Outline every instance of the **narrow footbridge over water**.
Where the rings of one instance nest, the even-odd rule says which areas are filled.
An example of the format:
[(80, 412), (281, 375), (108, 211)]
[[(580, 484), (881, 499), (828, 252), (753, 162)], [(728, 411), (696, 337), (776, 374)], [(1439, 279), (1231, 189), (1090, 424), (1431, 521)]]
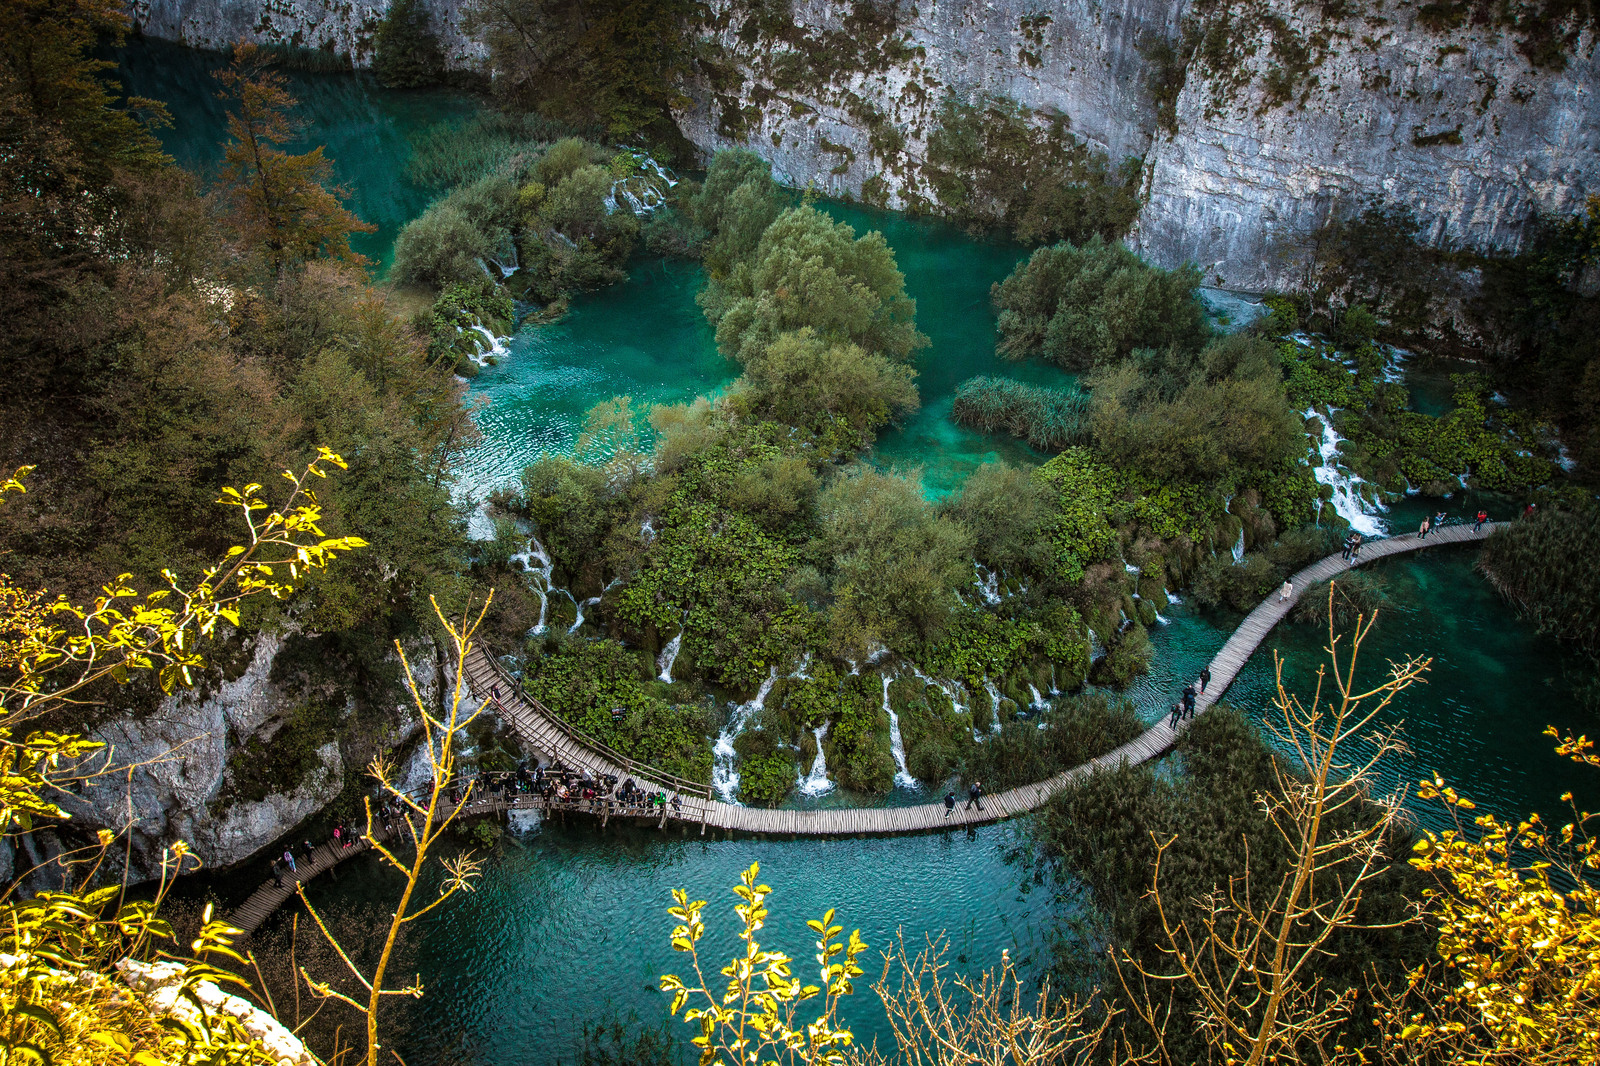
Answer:
[[(528, 747), (576, 771), (623, 781), (631, 777), (646, 792), (663, 792), (677, 801), (662, 808), (627, 807), (609, 799), (547, 802), (537, 795), (470, 793), (458, 813), (465, 818), (522, 809), (552, 813), (577, 811), (608, 819), (645, 820), (664, 828), (668, 822), (727, 831), (812, 836), (909, 833), (993, 822), (1034, 810), (1070, 782), (1097, 769), (1139, 764), (1160, 757), (1174, 746), (1179, 732), (1163, 717), (1134, 740), (1095, 759), (1032, 784), (983, 797), (983, 808), (967, 810), (964, 802), (948, 813), (941, 802), (895, 807), (812, 809), (777, 809), (748, 807), (717, 800), (707, 786), (676, 777), (631, 759), (574, 730), (537, 701), (523, 695), (520, 686), (481, 648), (470, 650), (464, 669), (475, 704), (488, 700)], [(1216, 702), (1275, 625), (1289, 614), (1305, 590), (1351, 567), (1341, 556), (1329, 556), (1292, 575), (1292, 595), (1282, 600), (1276, 590), (1248, 614), (1210, 663), (1211, 682), (1196, 702), (1197, 715)], [(285, 872), (282, 887), (268, 880), (228, 920), (250, 932), (295, 891), (294, 885), (368, 848), (359, 842), (346, 848), (324, 845), (299, 862), (296, 874)], [(1358, 564), (1427, 547), (1484, 540), (1497, 526), (1488, 522), (1479, 531), (1466, 524), (1444, 526), (1425, 538), (1410, 534), (1364, 542)]]

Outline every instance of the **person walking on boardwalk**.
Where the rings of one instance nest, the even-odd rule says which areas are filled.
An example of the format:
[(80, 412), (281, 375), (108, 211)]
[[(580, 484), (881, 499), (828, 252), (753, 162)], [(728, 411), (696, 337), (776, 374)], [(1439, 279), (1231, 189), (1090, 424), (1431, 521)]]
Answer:
[(1353, 532), (1348, 534), (1343, 543), (1342, 557), (1345, 561), (1349, 561), (1352, 557), (1352, 552), (1356, 542), (1357, 535)]
[(271, 863), (271, 874), (275, 887), (280, 889), (285, 888), (282, 877), (282, 865), (281, 861), (277, 859), (273, 859)]
[(982, 785), (980, 780), (974, 780), (969, 789), (969, 798), (965, 810), (971, 810), (975, 804), (979, 811), (984, 810), (981, 800), (982, 794)]
[[(302, 844), (302, 855), (308, 863), (314, 861), (315, 847), (309, 840), (304, 840)], [(293, 865), (291, 860), (291, 869), (293, 869)]]
[(1181, 701), (1175, 702), (1169, 716), (1169, 728), (1175, 730), (1179, 722), (1183, 716), (1183, 705)]
[(1355, 565), (1359, 561), (1359, 557), (1363, 542), (1363, 537), (1358, 533), (1352, 534), (1352, 541), (1349, 558), (1351, 565)]
[(1293, 587), (1292, 582), (1286, 579), (1282, 584), (1279, 590), (1279, 603), (1288, 601), (1293, 593)]
[(1476, 533), (1480, 531), (1484, 523), (1489, 519), (1486, 510), (1477, 511), (1475, 523), (1473, 527), (1473, 532)]
[(1419, 539), (1425, 540), (1431, 528), (1430, 519), (1425, 515), (1419, 527)]
[(1440, 511), (1433, 516), (1432, 525), (1433, 530), (1436, 532), (1442, 527), (1446, 519), (1446, 512)]
[(1211, 679), (1211, 672), (1208, 665), (1204, 667), (1200, 673), (1199, 678), (1200, 683), (1199, 688), (1200, 693), (1204, 693)]
[(947, 791), (943, 799), (944, 806), (946, 812), (945, 816), (947, 820), (953, 813), (956, 803), (956, 797), (954, 791)]
[(1182, 703), (1185, 718), (1191, 718), (1194, 716), (1197, 696), (1194, 686), (1192, 685), (1186, 685), (1182, 693)]
[(292, 874), (297, 874), (297, 868), (295, 858), (290, 848), (286, 848), (283, 857), (283, 861)]

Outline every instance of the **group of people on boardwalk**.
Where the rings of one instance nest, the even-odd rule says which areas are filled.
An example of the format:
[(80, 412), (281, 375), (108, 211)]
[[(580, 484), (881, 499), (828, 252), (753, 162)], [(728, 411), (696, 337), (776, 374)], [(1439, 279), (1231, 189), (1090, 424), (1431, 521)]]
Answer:
[(1169, 715), (1169, 728), (1176, 729), (1180, 721), (1191, 719), (1195, 716), (1198, 696), (1204, 693), (1211, 680), (1211, 672), (1208, 665), (1203, 667), (1195, 681), (1188, 684), (1184, 687), (1177, 702), (1173, 706)]

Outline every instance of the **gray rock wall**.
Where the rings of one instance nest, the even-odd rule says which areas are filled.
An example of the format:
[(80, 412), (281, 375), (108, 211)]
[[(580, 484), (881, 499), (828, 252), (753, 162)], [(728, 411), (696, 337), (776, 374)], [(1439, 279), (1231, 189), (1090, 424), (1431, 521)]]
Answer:
[[(271, 680), (273, 662), (283, 644), (283, 636), (263, 635), (257, 640), (249, 666), (235, 680), (223, 682), (202, 695), (188, 693), (165, 699), (154, 713), (111, 719), (92, 734), (109, 746), (93, 763), (134, 769), (102, 776), (59, 802), (71, 815), (71, 829), (75, 835), (90, 835), (101, 827), (130, 834), (132, 876), (137, 880), (158, 877), (164, 850), (182, 839), (208, 868), (225, 867), (250, 858), (336, 798), (344, 784), (346, 768), (338, 742), (329, 742), (318, 751), (317, 764), (302, 782), (258, 802), (232, 802), (216, 812), (211, 804), (229, 785), (229, 756), (257, 737), (269, 744), (295, 702)], [(431, 645), (407, 651), (425, 700), (438, 700), (437, 666)], [(396, 707), (402, 740), (417, 730), (414, 708)], [(55, 852), (54, 840), (33, 840), (33, 863)]]
[[(224, 49), (242, 40), (260, 44), (287, 44), (348, 54), (356, 67), (371, 66), (374, 33), (390, 5), (389, 0), (131, 0), (126, 7), (136, 26), (148, 36), (207, 49)], [(434, 30), (439, 33), (448, 67), (470, 68), (482, 61), (483, 49), (459, 31), (467, 0), (428, 0)]]

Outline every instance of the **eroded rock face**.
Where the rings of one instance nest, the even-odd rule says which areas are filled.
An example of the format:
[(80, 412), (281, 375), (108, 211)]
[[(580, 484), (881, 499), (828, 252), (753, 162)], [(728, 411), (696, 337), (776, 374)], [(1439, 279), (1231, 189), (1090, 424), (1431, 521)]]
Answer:
[[(225, 49), (242, 40), (260, 44), (287, 44), (348, 55), (356, 67), (370, 67), (377, 28), (390, 7), (389, 0), (132, 0), (126, 7), (137, 28), (147, 36), (208, 49)], [(448, 67), (455, 69), (471, 68), (481, 61), (485, 51), (459, 31), (467, 0), (427, 0), (434, 30), (439, 36)]]
[[(130, 831), (132, 876), (137, 880), (158, 876), (164, 850), (182, 839), (208, 868), (225, 867), (248, 859), (327, 805), (345, 785), (346, 765), (338, 739), (321, 744), (310, 770), (297, 783), (252, 802), (229, 797), (230, 757), (255, 739), (270, 745), (299, 700), (272, 680), (273, 663), (284, 646), (284, 635), (263, 635), (257, 637), (249, 665), (237, 679), (218, 683), (202, 694), (187, 693), (165, 699), (154, 713), (117, 718), (102, 724), (93, 734), (110, 748), (98, 761), (135, 769), (102, 777), (61, 803), (72, 814), (71, 833), (87, 835), (102, 827)], [(437, 700), (437, 670), (431, 645), (407, 650), (425, 700)], [(416, 731), (415, 709), (402, 703), (394, 708), (395, 742), (401, 742)], [(47, 857), (56, 843), (38, 839), (34, 861)]]

